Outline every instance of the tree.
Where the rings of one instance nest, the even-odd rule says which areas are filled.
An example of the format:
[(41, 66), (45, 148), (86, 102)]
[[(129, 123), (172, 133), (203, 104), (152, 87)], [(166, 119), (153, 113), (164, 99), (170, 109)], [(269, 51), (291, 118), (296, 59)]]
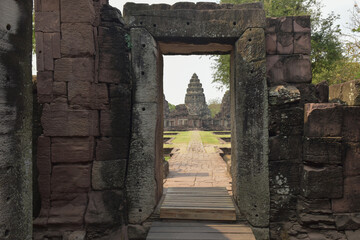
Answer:
[(220, 99), (211, 99), (207, 102), (209, 102), (208, 108), (209, 108), (211, 113), (211, 117), (214, 118), (216, 114), (220, 112), (221, 108), (221, 103)]
[(312, 71), (313, 83), (318, 83), (325, 80), (330, 83), (332, 83), (334, 71), (338, 64), (345, 60), (343, 53), (343, 47), (341, 43), (339, 38), (341, 33), (340, 26), (334, 24), (339, 17), (332, 13), (326, 18), (318, 21), (312, 24), (312, 29), (313, 31), (311, 39), (312, 49), (311, 55), (312, 67)]
[[(327, 79), (332, 74), (327, 74), (334, 69), (334, 64), (338, 61), (342, 61), (343, 59), (341, 44), (339, 40), (340, 32), (339, 26), (335, 25), (334, 22), (339, 18), (332, 13), (327, 18), (323, 19), (321, 15), (321, 4), (316, 0), (262, 0), (267, 17), (297, 16), (302, 15), (311, 15), (312, 23), (312, 60), (313, 74), (315, 82), (323, 80), (325, 75)], [(229, 87), (230, 75), (229, 71), (230, 61), (230, 57), (226, 55), (215, 57), (215, 61), (212, 67), (214, 72), (213, 75), (213, 83), (220, 84), (221, 87), (228, 89)], [(239, 4), (259, 1), (257, 0), (221, 0), (221, 3), (228, 3)]]
[(170, 112), (174, 111), (176, 107), (176, 106), (170, 103), (168, 103), (169, 109)]
[[(331, 84), (335, 84), (353, 80), (356, 79), (360, 79), (360, 41), (359, 43), (360, 35), (360, 10), (359, 6), (356, 2), (351, 12), (351, 21), (348, 27), (351, 33), (342, 38), (342, 41), (346, 43), (342, 45), (343, 54), (342, 54), (341, 58), (328, 65), (332, 66), (323, 71), (315, 74), (313, 74), (314, 82), (317, 82), (321, 80), (327, 80)], [(323, 63), (320, 59), (319, 63)], [(324, 30), (325, 32), (329, 30)], [(320, 38), (322, 36), (317, 36)]]

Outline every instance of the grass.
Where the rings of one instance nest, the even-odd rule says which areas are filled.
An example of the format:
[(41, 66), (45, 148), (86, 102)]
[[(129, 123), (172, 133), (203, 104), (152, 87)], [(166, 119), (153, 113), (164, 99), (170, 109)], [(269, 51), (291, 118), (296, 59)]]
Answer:
[(170, 156), (166, 156), (164, 157), (165, 161), (168, 161), (170, 158)]
[[(201, 137), (202, 143), (205, 145), (216, 145), (220, 147), (231, 147), (231, 143), (221, 143), (218, 138), (219, 138), (223, 137), (228, 138), (232, 136), (230, 134), (218, 135), (213, 134), (213, 131), (200, 131), (199, 133)], [(164, 132), (164, 137), (168, 137), (175, 138), (172, 140), (172, 144), (164, 144), (163, 147), (166, 148), (176, 148), (181, 146), (188, 145), (190, 141), (192, 136), (192, 132), (190, 131), (180, 131), (179, 130), (178, 135), (166, 135), (167, 132)]]
[(201, 141), (202, 139), (203, 144), (206, 144), (219, 145), (220, 143), (218, 139), (218, 136), (214, 135), (211, 131), (200, 131)]
[(189, 143), (191, 139), (191, 135), (192, 135), (190, 131), (185, 131), (183, 132), (179, 132), (178, 135), (172, 136), (176, 138), (173, 140), (172, 141), (173, 144), (187, 144)]
[(230, 138), (231, 136), (231, 134), (226, 134), (228, 135), (215, 135), (216, 137), (223, 138)]

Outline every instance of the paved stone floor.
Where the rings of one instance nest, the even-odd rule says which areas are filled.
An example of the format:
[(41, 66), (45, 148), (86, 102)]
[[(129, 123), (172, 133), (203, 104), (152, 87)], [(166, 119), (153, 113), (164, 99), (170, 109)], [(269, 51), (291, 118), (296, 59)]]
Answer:
[(179, 149), (169, 160), (169, 165), (170, 171), (168, 177), (164, 181), (164, 188), (173, 187), (226, 187), (230, 192), (231, 188), (231, 178), (228, 173), (226, 168), (226, 164), (218, 153), (215, 152), (213, 146), (203, 146), (200, 135), (198, 131), (193, 131), (191, 140), (188, 146)]

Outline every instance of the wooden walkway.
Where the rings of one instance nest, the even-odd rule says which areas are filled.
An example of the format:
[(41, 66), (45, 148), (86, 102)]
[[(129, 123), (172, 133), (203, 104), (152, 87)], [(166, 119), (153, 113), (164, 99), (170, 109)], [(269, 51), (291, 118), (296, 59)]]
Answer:
[(187, 222), (153, 222), (151, 228), (147, 237), (147, 240), (213, 240), (255, 240), (255, 238), (250, 227), (240, 224), (213, 223), (209, 222), (200, 222), (191, 221)]
[(197, 188), (193, 187), (187, 188), (179, 187), (181, 188), (172, 187), (174, 188), (168, 188), (164, 201), (160, 209), (160, 218), (173, 219), (181, 219), (204, 220), (228, 220), (232, 221), (236, 220), (236, 214), (234, 204), (225, 187), (213, 187)]
[(199, 188), (176, 187), (168, 189), (163, 202), (160, 208), (160, 217), (163, 221), (153, 222), (146, 240), (256, 240), (250, 227), (243, 224), (235, 223), (236, 219), (235, 207), (232, 200), (225, 187), (213, 187)]

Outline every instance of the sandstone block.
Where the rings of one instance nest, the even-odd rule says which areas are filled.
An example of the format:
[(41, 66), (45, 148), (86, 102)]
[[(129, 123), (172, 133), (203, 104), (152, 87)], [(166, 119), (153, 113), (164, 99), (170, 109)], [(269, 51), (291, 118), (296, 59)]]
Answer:
[(292, 33), (293, 31), (293, 17), (280, 17), (282, 18), (276, 17), (269, 17), (271, 18), (266, 18), (266, 32), (277, 33)]
[(104, 27), (99, 27), (99, 46), (100, 50), (99, 55), (99, 82), (112, 83), (122, 83), (129, 84), (131, 81), (131, 75), (129, 69), (131, 69), (130, 65), (130, 61), (128, 53), (129, 49), (128, 48), (127, 41), (125, 37), (129, 32), (123, 28), (117, 27), (106, 28)]
[(55, 65), (54, 80), (57, 81), (63, 82), (82, 81), (94, 82), (94, 66), (95, 64), (93, 58), (62, 58), (55, 61)]
[(123, 159), (127, 159), (128, 157), (129, 143), (129, 137), (118, 137), (104, 138), (104, 137), (97, 140), (96, 151), (96, 160), (99, 161), (114, 160)]
[(109, 190), (118, 188), (122, 188), (124, 187), (126, 167), (126, 159), (122, 160), (118, 160), (100, 161), (94, 161), (92, 171), (92, 186), (94, 190)]
[(50, 33), (44, 33), (43, 46), (44, 54), (43, 52), (44, 62), (44, 70), (48, 70), (53, 71), (54, 69), (54, 62), (53, 55), (52, 50), (53, 52), (52, 43), (53, 43), (52, 38), (52, 34)]
[(37, 71), (39, 72), (44, 71), (44, 37), (44, 33), (40, 32), (35, 32), (36, 48), (36, 55)]
[[(300, 213), (299, 215), (299, 219), (301, 224), (306, 226), (310, 228), (317, 229), (324, 229), (328, 230), (331, 229), (335, 229), (335, 221), (333, 216), (329, 214), (316, 214), (304, 213)], [(323, 239), (321, 238), (310, 238), (313, 239)]]
[(342, 135), (341, 131), (343, 112), (342, 108), (338, 104), (326, 103), (316, 103), (312, 104), (305, 104), (304, 131), (304, 135), (308, 137), (339, 137)]
[(53, 173), (51, 177), (51, 188), (53, 193), (76, 193), (87, 192), (90, 188), (90, 177), (91, 169), (90, 165), (57, 165), (53, 167)]
[(295, 33), (304, 32), (309, 32), (311, 31), (311, 27), (310, 16), (297, 16), (295, 17), (293, 22), (294, 26), (294, 31)]
[(40, 175), (50, 175), (51, 171), (50, 149), (50, 138), (48, 137), (41, 136), (38, 138), (37, 153), (37, 167)]
[(301, 168), (300, 167), (300, 161), (297, 162), (293, 161), (270, 161), (269, 164), (269, 169), (270, 175), (269, 173), (270, 181), (271, 189), (270, 189), (272, 197), (277, 203), (282, 202), (282, 205), (289, 204), (287, 202), (293, 201), (294, 206), (296, 201), (296, 197), (293, 197), (299, 194), (300, 172)]
[(300, 83), (298, 84), (294, 84), (295, 87), (299, 89), (301, 97), (300, 104), (311, 103), (318, 103), (319, 101), (318, 94), (317, 96), (317, 91), (316, 87), (312, 84), (304, 83)]
[(335, 219), (336, 225), (338, 230), (355, 230), (360, 229), (360, 214), (358, 213), (352, 213), (348, 214), (337, 214), (335, 215)]
[(95, 54), (94, 35), (92, 26), (88, 24), (78, 23), (63, 23), (61, 26), (62, 37), (61, 42), (61, 52), (62, 56), (67, 57), (93, 56)]
[(308, 166), (304, 166), (302, 175), (301, 188), (301, 194), (305, 197), (311, 199), (336, 198), (341, 198), (343, 194), (343, 173), (342, 167), (331, 166), (319, 168), (316, 168)]
[(87, 194), (83, 193), (81, 194), (52, 194), (52, 205), (50, 210), (48, 223), (51, 225), (65, 225), (70, 226), (73, 228), (77, 228), (82, 225), (87, 204)]
[(84, 138), (52, 138), (51, 152), (52, 158), (51, 158), (53, 163), (69, 163), (90, 162), (94, 159), (94, 147), (95, 143), (93, 137), (88, 137)]
[(284, 32), (289, 33), (293, 32), (293, 17), (281, 17), (283, 18), (279, 18), (279, 28), (280, 32)]
[(329, 86), (327, 82), (325, 81), (323, 81), (315, 85), (317, 98), (318, 98), (320, 103), (324, 103), (329, 102)]
[(271, 87), (269, 90), (269, 104), (272, 105), (279, 105), (296, 102), (300, 101), (301, 97), (300, 92), (296, 87), (292, 86), (289, 86), (279, 85), (277, 86)]
[(44, 136), (98, 136), (99, 134), (98, 112), (93, 110), (59, 110), (53, 109), (49, 106), (45, 106), (43, 112), (41, 119), (42, 124), (44, 131)]
[(351, 106), (356, 106), (360, 105), (360, 80), (353, 80), (355, 81), (351, 81), (339, 84), (329, 86), (329, 100), (333, 102), (341, 102)]
[(59, 0), (36, 0), (35, 3), (35, 10), (41, 12), (39, 11), (48, 12), (58, 12), (60, 9)]
[(269, 55), (266, 60), (267, 68), (267, 77), (270, 84), (279, 84), (287, 82), (288, 83), (310, 83), (312, 78), (311, 69), (311, 64), (309, 56), (303, 55), (292, 55), (288, 56), (282, 55)]
[(360, 140), (360, 123), (359, 125), (360, 119), (360, 107), (356, 107), (355, 106), (351, 107), (343, 107), (343, 121), (342, 132), (344, 140), (344, 141), (351, 142), (359, 142)]
[(270, 136), (274, 136), (279, 135), (284, 136), (293, 135), (297, 135), (301, 136), (303, 133), (303, 126), (304, 112), (303, 108), (297, 107), (288, 108), (284, 109), (279, 109), (277, 105), (270, 108), (269, 115), (269, 132)]
[(61, 96), (65, 96), (67, 93), (67, 89), (66, 82), (53, 82), (53, 86), (52, 88), (53, 92), (52, 92), (55, 97)]
[(84, 81), (72, 81), (68, 83), (68, 97), (70, 105), (78, 105), (88, 107), (91, 105), (91, 101), (93, 97), (93, 90), (92, 85), (90, 82)]
[(303, 158), (305, 162), (325, 164), (334, 164), (338, 165), (342, 163), (342, 147), (341, 138), (305, 138), (303, 148)]
[(36, 32), (51, 33), (56, 32), (60, 32), (60, 16), (59, 12), (48, 12), (42, 11), (44, 12), (36, 12), (35, 15), (35, 30)]
[(299, 136), (275, 136), (269, 138), (269, 149), (270, 151), (269, 156), (269, 160), (273, 161), (280, 160), (297, 160), (301, 158), (302, 152), (302, 138)]
[(344, 170), (345, 176), (353, 176), (360, 175), (360, 144), (358, 143), (346, 143), (346, 152), (344, 164)]
[(94, 3), (90, 0), (79, 0), (75, 1), (69, 0), (61, 0), (61, 21), (65, 23), (86, 23), (93, 24), (95, 20), (95, 12), (93, 4)]
[(249, 62), (258, 61), (265, 58), (266, 52), (266, 51), (264, 43), (265, 42), (264, 35), (264, 30), (259, 28), (255, 29), (250, 29), (246, 30), (236, 43), (239, 47), (236, 48), (238, 52), (242, 57), (245, 61)]
[(287, 33), (278, 33), (277, 36), (277, 54), (293, 54), (294, 52), (294, 38), (293, 33), (289, 32), (291, 33), (285, 32)]
[(121, 106), (118, 106), (110, 111), (109, 110), (101, 111), (100, 114), (100, 127), (101, 135), (104, 136), (115, 136), (120, 137), (120, 136), (124, 137), (129, 136), (130, 132), (131, 110), (130, 104), (128, 107), (121, 108)]
[(266, 33), (277, 33), (279, 31), (278, 28), (279, 22), (279, 18), (275, 17), (269, 17), (271, 18), (266, 18), (266, 27), (265, 29)]
[[(264, 11), (258, 8), (246, 9), (248, 8), (232, 8), (231, 10), (225, 11), (221, 9), (217, 9), (209, 11), (199, 11), (195, 9), (174, 9), (168, 10), (165, 14), (159, 10), (153, 10), (149, 11), (140, 9), (139, 4), (132, 8), (130, 3), (124, 6), (124, 14), (125, 18), (131, 27), (137, 27), (142, 26), (146, 28), (155, 38), (160, 36), (168, 38), (184, 37), (183, 38), (198, 36), (209, 39), (216, 39), (224, 37), (239, 37), (246, 29), (253, 28), (265, 28), (265, 18)], [(132, 16), (140, 15), (144, 14), (142, 19), (134, 18)], [(159, 15), (163, 16), (160, 21)]]
[(350, 240), (357, 240), (359, 235), (360, 235), (360, 228), (359, 230), (351, 231), (345, 231), (347, 239)]
[(295, 33), (294, 36), (294, 54), (305, 54), (310, 55), (311, 53), (311, 34), (309, 33)]
[(299, 196), (297, 204), (297, 212), (298, 214), (303, 213), (307, 213), (326, 214), (330, 214), (332, 213), (331, 206), (331, 200), (329, 199), (307, 199), (303, 197)]
[(273, 55), (276, 54), (277, 50), (277, 37), (276, 33), (267, 33), (266, 36), (266, 53), (269, 54)]
[[(42, 203), (50, 199), (50, 195), (51, 191), (50, 186), (51, 178), (50, 174), (42, 175), (41, 173), (38, 177), (38, 187), (39, 193), (41, 197)], [(46, 208), (50, 207), (43, 204), (41, 206), (41, 208), (48, 209)]]
[(345, 213), (360, 212), (360, 176), (353, 176), (349, 177), (344, 178), (344, 193), (342, 198), (340, 199), (333, 199), (332, 202), (332, 206), (333, 212), (338, 213)]
[(105, 224), (111, 225), (116, 224), (120, 224), (124, 222), (124, 219), (121, 219), (125, 216), (124, 209), (124, 194), (120, 191), (93, 191), (89, 193), (89, 202), (87, 210), (85, 216), (85, 220), (86, 224), (92, 225)]
[(38, 102), (41, 103), (46, 103), (51, 102), (52, 98), (53, 88), (53, 73), (50, 71), (47, 71), (43, 72), (38, 72), (37, 78), (37, 82), (36, 87), (37, 85)]

